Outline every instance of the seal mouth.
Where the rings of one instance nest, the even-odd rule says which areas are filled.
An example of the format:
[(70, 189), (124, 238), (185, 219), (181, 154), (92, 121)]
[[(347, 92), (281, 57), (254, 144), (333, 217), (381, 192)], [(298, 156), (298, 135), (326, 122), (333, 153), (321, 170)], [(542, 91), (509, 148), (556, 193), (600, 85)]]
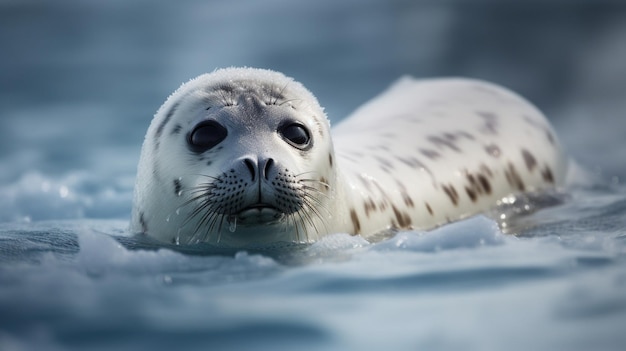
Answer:
[(277, 208), (269, 204), (261, 203), (257, 203), (244, 208), (236, 214), (237, 219), (238, 223), (243, 224), (250, 224), (250, 225), (263, 223), (270, 224), (281, 220), (285, 215), (285, 213)]

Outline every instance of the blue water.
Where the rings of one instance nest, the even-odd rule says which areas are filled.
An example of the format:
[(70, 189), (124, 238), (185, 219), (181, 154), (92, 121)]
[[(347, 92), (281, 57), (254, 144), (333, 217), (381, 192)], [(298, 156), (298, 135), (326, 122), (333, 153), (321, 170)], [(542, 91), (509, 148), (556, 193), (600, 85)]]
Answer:
[[(335, 350), (622, 350), (626, 348), (626, 145), (626, 5), (615, 1), (387, 1), (381, 0), (321, 1), (299, 4), (286, 0), (219, 2), (191, 1), (173, 3), (63, 0), (53, 2), (0, 1), (0, 262), (0, 350), (134, 350), (138, 349)], [(134, 179), (142, 139), (154, 111), (180, 83), (203, 72), (232, 65), (272, 68), (294, 77), (314, 92), (334, 123), (405, 73), (419, 77), (460, 75), (486, 79), (511, 87), (536, 103), (549, 117), (568, 151), (590, 177), (571, 186), (549, 206), (528, 214), (524, 209), (544, 207), (546, 199), (534, 199), (428, 232), (403, 232), (377, 243), (337, 233), (315, 244), (260, 252), (181, 250), (126, 236)]]

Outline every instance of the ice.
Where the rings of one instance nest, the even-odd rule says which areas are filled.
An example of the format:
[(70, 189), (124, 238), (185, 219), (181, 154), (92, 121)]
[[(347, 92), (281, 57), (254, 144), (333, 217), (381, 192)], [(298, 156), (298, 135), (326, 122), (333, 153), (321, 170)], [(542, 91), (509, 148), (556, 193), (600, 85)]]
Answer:
[(489, 245), (499, 245), (504, 243), (505, 237), (499, 229), (496, 222), (484, 216), (476, 216), (469, 219), (446, 225), (426, 233), (403, 232), (391, 239), (376, 245), (376, 250), (387, 250), (397, 248), (405, 250), (430, 252), (462, 248), (472, 248)]

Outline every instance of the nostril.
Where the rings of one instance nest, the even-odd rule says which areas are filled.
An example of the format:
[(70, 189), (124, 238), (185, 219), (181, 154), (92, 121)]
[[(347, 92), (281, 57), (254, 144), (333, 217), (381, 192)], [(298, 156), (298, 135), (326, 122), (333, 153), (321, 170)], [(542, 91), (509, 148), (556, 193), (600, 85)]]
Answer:
[(274, 162), (272, 158), (269, 158), (266, 162), (263, 171), (263, 177), (267, 180), (269, 176), (270, 171), (274, 164)]
[(251, 181), (255, 182), (256, 172), (256, 167), (254, 161), (248, 158), (247, 157), (244, 161), (245, 164), (249, 171), (251, 175)]

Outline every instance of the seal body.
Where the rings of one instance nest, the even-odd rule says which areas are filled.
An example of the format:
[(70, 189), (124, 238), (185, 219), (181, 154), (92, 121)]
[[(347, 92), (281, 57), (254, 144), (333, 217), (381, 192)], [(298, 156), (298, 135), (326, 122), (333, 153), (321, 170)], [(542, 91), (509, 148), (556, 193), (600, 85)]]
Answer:
[(183, 85), (171, 95), (157, 112), (147, 132), (139, 163), (130, 230), (149, 235), (159, 240), (179, 244), (205, 242), (220, 246), (241, 247), (264, 245), (279, 242), (312, 242), (329, 233), (345, 232), (366, 237), (390, 230), (427, 229), (482, 212), (494, 207), (500, 199), (511, 195), (560, 187), (565, 180), (567, 165), (566, 158), (554, 132), (542, 114), (532, 105), (514, 93), (493, 84), (467, 79), (416, 80), (407, 76), (339, 123), (331, 132), (328, 120), (314, 96), (300, 84), (277, 72), (247, 68), (228, 68), (201, 76)]

